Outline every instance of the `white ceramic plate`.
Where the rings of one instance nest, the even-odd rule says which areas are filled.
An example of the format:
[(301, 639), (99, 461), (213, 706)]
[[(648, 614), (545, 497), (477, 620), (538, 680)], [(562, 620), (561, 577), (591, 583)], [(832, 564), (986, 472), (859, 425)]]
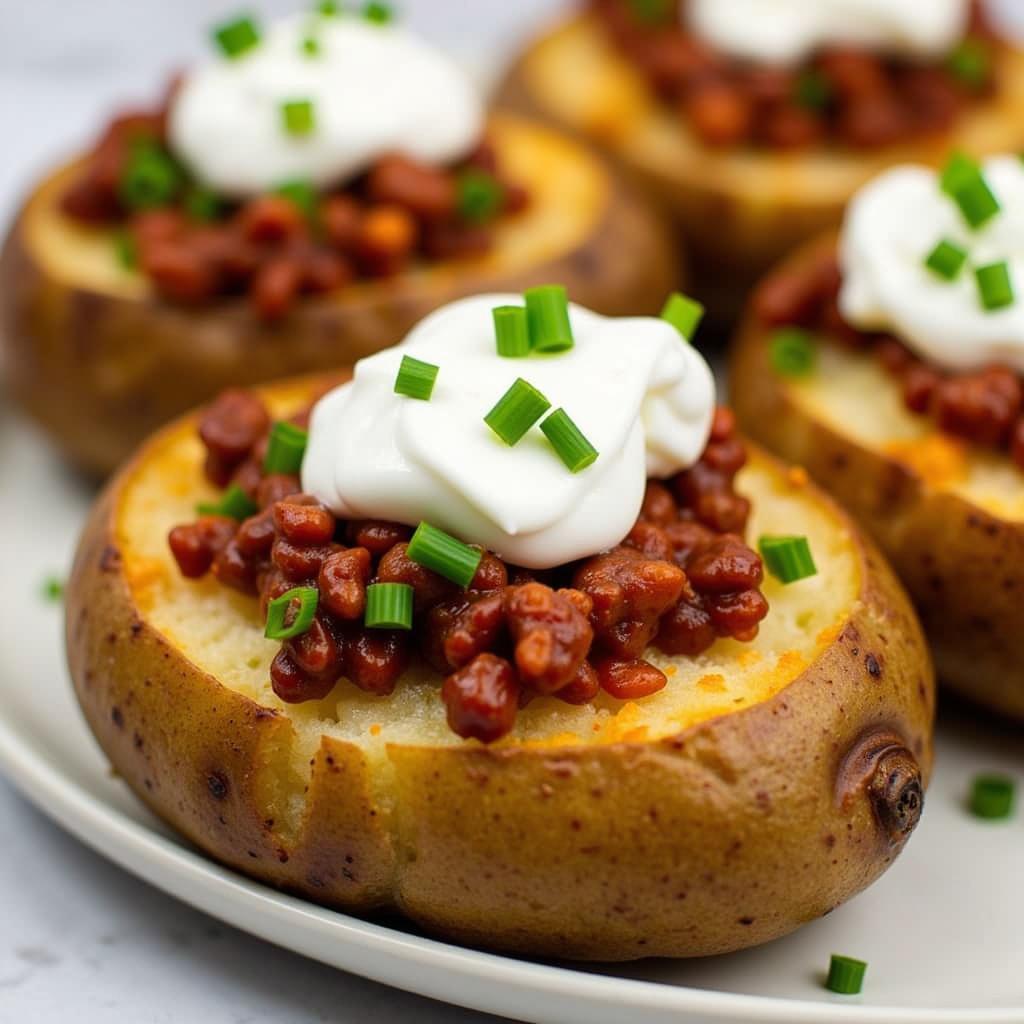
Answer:
[[(938, 772), (922, 824), (901, 859), (876, 886), (833, 914), (774, 944), (739, 954), (689, 962), (649, 961), (626, 965), (562, 966), (484, 954), (316, 907), (247, 880), (206, 860), (149, 814), (111, 774), (75, 707), (64, 665), (61, 609), (40, 597), (41, 582), (52, 572), (63, 572), (91, 495), (59, 466), (29, 429), (0, 414), (0, 529), (3, 575), (0, 605), (0, 766), (32, 802), (89, 845), (153, 885), (242, 929), (312, 958), (411, 991), (517, 1019), (555, 1024), (617, 1024), (632, 1014), (646, 1022), (816, 1022), (1020, 1024), (1024, 1021), (1024, 819), (991, 825), (971, 818), (963, 808), (965, 789), (974, 773), (994, 769), (1024, 776), (1021, 735), (975, 721), (942, 727)], [(869, 961), (865, 992), (860, 997), (833, 997), (821, 988), (823, 971), (833, 951)]]

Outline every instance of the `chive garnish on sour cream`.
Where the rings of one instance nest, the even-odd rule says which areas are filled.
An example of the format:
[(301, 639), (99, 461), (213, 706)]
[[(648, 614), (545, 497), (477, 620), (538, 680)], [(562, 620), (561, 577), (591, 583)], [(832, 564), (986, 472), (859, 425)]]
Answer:
[(994, 311), (1005, 308), (1013, 304), (1015, 300), (1014, 288), (1007, 262), (1003, 261), (977, 268), (975, 273), (981, 304), (986, 311)]
[(704, 316), (705, 310), (703, 305), (697, 301), (678, 292), (674, 292), (670, 295), (663, 308), (660, 316), (675, 327), (685, 341), (689, 342), (692, 338)]
[(522, 306), (505, 305), (494, 308), (492, 312), (495, 330), (496, 348), (499, 356), (507, 358), (522, 358), (530, 353), (530, 342), (526, 309)]
[(282, 101), (281, 108), (282, 125), (286, 133), (292, 136), (301, 137), (310, 135), (314, 132), (316, 125), (315, 107), (311, 99), (299, 98)]
[(947, 239), (943, 239), (934, 248), (925, 259), (925, 266), (936, 275), (947, 281), (953, 281), (958, 277), (966, 262), (968, 255), (966, 251), (955, 243)]
[(422, 361), (408, 355), (404, 355), (401, 362), (394, 386), (395, 393), (418, 400), (429, 401), (431, 397), (439, 370), (437, 365)]
[(223, 23), (213, 29), (212, 36), (214, 41), (223, 55), (229, 59), (237, 59), (259, 44), (261, 37), (260, 32), (254, 19), (248, 16), (242, 16), (227, 22)]
[(560, 352), (573, 348), (575, 341), (569, 317), (568, 299), (565, 287), (560, 285), (544, 285), (527, 289), (524, 293), (531, 347), (536, 352)]
[(561, 460), (572, 473), (577, 473), (593, 464), (599, 456), (598, 452), (580, 430), (564, 409), (560, 408), (553, 412), (541, 422), (540, 428)]
[(522, 378), (517, 378), (501, 398), (484, 418), (485, 422), (503, 442), (511, 447), (515, 446), (530, 429), (551, 406), (550, 401), (538, 390)]

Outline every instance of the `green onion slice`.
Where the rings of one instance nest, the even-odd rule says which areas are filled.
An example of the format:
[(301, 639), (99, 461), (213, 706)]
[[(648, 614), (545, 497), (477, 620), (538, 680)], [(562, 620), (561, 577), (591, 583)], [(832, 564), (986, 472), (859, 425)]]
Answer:
[(979, 38), (969, 38), (962, 41), (950, 54), (947, 59), (947, 68), (958, 80), (970, 89), (977, 90), (983, 88), (987, 83), (991, 74), (991, 54), (987, 45)]
[(982, 175), (980, 166), (976, 161), (960, 151), (955, 151), (949, 158), (942, 172), (940, 179), (940, 184), (942, 191), (951, 197), (956, 189), (975, 180)]
[(508, 446), (515, 446), (529, 430), (552, 405), (544, 395), (522, 378), (518, 378), (483, 419)]
[(925, 266), (935, 274), (947, 281), (953, 281), (958, 277), (968, 257), (967, 251), (948, 239), (943, 239), (934, 248), (925, 259)]
[(186, 193), (184, 199), (184, 208), (189, 217), (196, 221), (207, 222), (215, 220), (220, 214), (222, 210), (222, 204), (217, 194), (210, 190), (199, 186), (193, 186)]
[(692, 338), (704, 316), (705, 310), (701, 303), (678, 292), (674, 292), (667, 300), (661, 312), (661, 318), (672, 324), (678, 331), (684, 340), (689, 342)]
[(124, 206), (131, 210), (149, 209), (167, 205), (174, 199), (181, 185), (182, 175), (176, 163), (161, 149), (152, 143), (140, 142), (133, 147), (122, 173), (118, 186), (119, 197)]
[(338, 16), (341, 12), (341, 8), (337, 0), (320, 0), (315, 9), (318, 14), (327, 17), (333, 17)]
[(850, 957), (832, 954), (826, 983), (826, 987), (831, 991), (843, 995), (860, 994), (868, 963)]
[(829, 80), (819, 72), (809, 68), (797, 77), (794, 88), (793, 97), (796, 103), (806, 109), (814, 111), (820, 111), (827, 107), (832, 98), (832, 90)]
[(507, 358), (519, 358), (527, 356), (530, 350), (530, 343), (527, 312), (524, 306), (507, 305), (496, 307), (492, 310), (495, 330), (496, 344), (498, 355)]
[(564, 409), (560, 408), (550, 414), (539, 426), (564, 464), (574, 474), (593, 464), (598, 457), (599, 453), (580, 430)]
[(301, 52), (308, 57), (314, 57), (319, 56), (321, 49), (319, 39), (315, 36), (311, 34), (305, 36), (301, 42)]
[(264, 637), (275, 640), (288, 640), (307, 632), (315, 617), (318, 605), (319, 593), (317, 587), (296, 587), (269, 602)]
[(65, 589), (65, 583), (60, 577), (54, 576), (49, 576), (43, 582), (41, 588), (41, 593), (44, 600), (53, 603), (59, 602), (63, 598)]
[(125, 270), (135, 270), (138, 265), (138, 249), (135, 237), (129, 230), (123, 229), (118, 231), (115, 237), (115, 250), (118, 262)]
[(366, 589), (366, 603), (364, 623), (367, 628), (408, 630), (412, 628), (413, 618), (414, 588), (408, 584), (394, 582), (372, 583)]
[(563, 285), (544, 285), (527, 289), (524, 293), (531, 347), (538, 352), (557, 352), (571, 349), (574, 345), (574, 338), (569, 315), (567, 291)]
[(504, 203), (504, 190), (501, 185), (492, 175), (480, 170), (474, 169), (465, 171), (459, 178), (457, 184), (457, 207), (462, 219), (474, 223), (484, 223), (494, 218), (500, 211)]
[(294, 180), (287, 182), (283, 182), (274, 188), (274, 193), (288, 199), (299, 208), (309, 221), (316, 216), (318, 200), (317, 190), (310, 182), (303, 180)]
[(438, 366), (415, 358), (408, 355), (404, 355), (401, 362), (394, 386), (395, 393), (419, 400), (429, 401), (431, 397), (439, 370)]
[(994, 311), (1013, 305), (1015, 298), (1014, 288), (1010, 273), (1008, 263), (1004, 261), (977, 268), (975, 274), (981, 302), (986, 311)]
[(241, 16), (234, 20), (227, 22), (215, 27), (211, 35), (224, 56), (230, 59), (237, 59), (260, 43), (260, 32), (254, 20), (248, 16)]
[(238, 520), (243, 520), (259, 512), (259, 507), (238, 484), (232, 484), (218, 502), (208, 503), (198, 503), (197, 508), (197, 513), (202, 516), (225, 516)]
[(817, 571), (806, 536), (770, 536), (764, 535), (759, 540), (759, 551), (768, 571), (785, 585), (798, 580), (816, 575)]
[(1004, 819), (1010, 816), (1015, 805), (1016, 788), (1013, 779), (1005, 775), (984, 774), (973, 779), (970, 801), (970, 810), (977, 817), (990, 820)]
[(307, 431), (289, 422), (280, 421), (273, 424), (263, 468), (266, 473), (283, 474), (296, 474), (300, 471), (308, 439)]
[(483, 555), (480, 549), (467, 545), (441, 530), (425, 522), (421, 522), (409, 543), (406, 553), (410, 560), (441, 575), (464, 588), (468, 587), (475, 576)]
[(391, 5), (376, 0), (372, 0), (364, 5), (362, 12), (363, 17), (370, 22), (378, 24), (386, 24), (390, 22), (394, 19), (394, 12)]
[(769, 358), (772, 369), (782, 376), (793, 377), (805, 376), (813, 372), (817, 361), (817, 351), (812, 335), (803, 329), (792, 327), (785, 327), (774, 332), (769, 343)]
[(315, 109), (312, 101), (306, 98), (286, 100), (280, 104), (283, 128), (287, 134), (299, 137), (307, 136), (313, 133), (316, 126)]

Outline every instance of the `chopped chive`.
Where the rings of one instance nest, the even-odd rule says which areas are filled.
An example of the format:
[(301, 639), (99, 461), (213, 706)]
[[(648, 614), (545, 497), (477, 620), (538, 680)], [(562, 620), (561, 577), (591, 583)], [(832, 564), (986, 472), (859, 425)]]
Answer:
[(925, 266), (935, 274), (948, 281), (953, 281), (958, 277), (968, 257), (968, 253), (962, 248), (947, 239), (942, 239), (934, 248), (925, 259)]
[(283, 127), (286, 133), (293, 136), (307, 136), (313, 133), (316, 126), (315, 109), (312, 101), (308, 99), (293, 99), (283, 101), (280, 107)]
[(1007, 261), (1001, 262), (980, 267), (975, 270), (975, 275), (982, 305), (986, 311), (993, 311), (1007, 307), (1013, 304), (1015, 300), (1014, 288)]
[(465, 171), (459, 178), (457, 184), (457, 205), (459, 213), (463, 220), (474, 223), (484, 223), (494, 218), (500, 211), (504, 202), (504, 190), (501, 185), (493, 176), (484, 171), (474, 169)]
[(259, 512), (259, 507), (238, 484), (232, 484), (222, 496), (218, 502), (206, 503), (198, 503), (197, 508), (197, 513), (202, 516), (225, 516), (238, 520), (243, 520)]
[(320, 0), (315, 9), (318, 14), (327, 17), (337, 17), (341, 12), (341, 8), (337, 0)]
[(123, 205), (130, 210), (148, 209), (168, 205), (174, 198), (180, 188), (182, 175), (176, 163), (158, 146), (145, 142), (134, 145), (127, 161), (118, 184), (118, 194)]
[(65, 589), (65, 583), (59, 576), (49, 576), (44, 579), (40, 589), (42, 598), (49, 602), (54, 603), (59, 602), (63, 597)]
[(646, 24), (656, 24), (667, 20), (672, 6), (672, 0), (629, 0), (629, 5), (635, 19)]
[(394, 12), (391, 5), (375, 0), (371, 0), (371, 2), (366, 3), (362, 10), (362, 16), (367, 20), (376, 24), (386, 24), (392, 21), (394, 17)]
[(215, 220), (220, 214), (222, 210), (222, 205), (218, 196), (211, 190), (198, 186), (193, 186), (186, 193), (184, 199), (185, 210), (189, 217), (196, 221), (207, 222)]
[(759, 540), (759, 551), (768, 571), (785, 585), (798, 580), (816, 575), (817, 571), (806, 536), (762, 536)]
[(316, 189), (310, 182), (303, 180), (295, 180), (279, 184), (273, 189), (274, 193), (288, 199), (296, 205), (310, 221), (314, 218), (317, 210), (318, 196)]
[(507, 305), (495, 307), (492, 311), (498, 355), (507, 358), (519, 358), (527, 356), (530, 350), (530, 342), (526, 307)]
[(266, 473), (281, 474), (294, 474), (300, 471), (308, 439), (307, 432), (291, 423), (284, 421), (275, 422), (271, 430), (263, 468)]
[(983, 88), (989, 80), (991, 71), (991, 55), (988, 46), (979, 38), (969, 38), (962, 41), (950, 54), (947, 59), (947, 67), (951, 74), (970, 89), (975, 90)]
[(303, 38), (300, 45), (302, 53), (308, 57), (315, 57), (320, 55), (321, 49), (319, 39), (315, 36), (310, 34)]
[(772, 369), (781, 376), (794, 377), (805, 376), (813, 372), (817, 359), (817, 351), (812, 335), (802, 329), (794, 327), (786, 327), (775, 331), (770, 341), (769, 356)]
[(529, 430), (551, 406), (550, 400), (522, 378), (518, 378), (483, 419), (508, 446), (515, 446)]
[(129, 230), (123, 229), (118, 231), (114, 239), (116, 256), (119, 264), (126, 270), (135, 270), (138, 265), (138, 250), (135, 238)]
[(282, 640), (291, 639), (304, 633), (310, 628), (315, 617), (318, 605), (319, 593), (317, 587), (296, 587), (269, 602), (264, 636), (269, 639)]
[(410, 560), (441, 575), (464, 588), (469, 587), (478, 569), (483, 553), (480, 549), (467, 545), (441, 530), (425, 522), (421, 522), (409, 543), (406, 554)]
[(859, 994), (862, 989), (867, 963), (850, 957), (832, 954), (826, 984), (826, 988), (835, 993), (845, 995)]
[(1004, 819), (1010, 816), (1015, 805), (1016, 787), (1012, 778), (1002, 775), (987, 774), (978, 776), (973, 780), (970, 801), (970, 810), (977, 817), (990, 820)]
[(705, 309), (701, 303), (678, 292), (674, 292), (670, 295), (661, 312), (661, 318), (667, 321), (675, 327), (685, 341), (689, 342), (692, 338), (704, 315)]
[(574, 474), (586, 468), (595, 462), (599, 454), (563, 408), (559, 408), (549, 415), (539, 426), (564, 464)]
[(809, 110), (820, 111), (827, 107), (832, 98), (832, 90), (829, 80), (819, 72), (812, 69), (808, 69), (798, 76), (794, 86), (793, 97), (797, 104)]
[(557, 352), (571, 349), (574, 345), (574, 338), (569, 315), (568, 300), (565, 287), (560, 285), (545, 285), (527, 289), (524, 294), (531, 348), (540, 352)]
[(980, 164), (959, 150), (949, 157), (940, 177), (940, 185), (943, 192), (951, 196), (957, 188), (978, 178), (981, 174)]
[(367, 628), (408, 630), (412, 628), (414, 591), (412, 585), (393, 582), (371, 583), (366, 589), (366, 601), (364, 624)]
[(243, 16), (215, 27), (212, 33), (213, 38), (224, 56), (230, 59), (236, 59), (255, 47), (260, 41), (260, 32), (254, 20), (248, 16)]
[(394, 392), (411, 398), (428, 401), (431, 397), (439, 370), (438, 366), (415, 358), (408, 355), (404, 355), (401, 362), (394, 386)]

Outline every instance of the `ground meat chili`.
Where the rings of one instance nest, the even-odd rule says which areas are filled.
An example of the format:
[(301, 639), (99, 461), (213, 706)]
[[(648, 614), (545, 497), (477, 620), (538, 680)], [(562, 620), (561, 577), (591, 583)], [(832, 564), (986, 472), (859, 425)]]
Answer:
[[(163, 298), (182, 305), (201, 306), (228, 295), (247, 294), (260, 318), (273, 322), (285, 316), (300, 296), (327, 293), (353, 280), (391, 277), (415, 262), (449, 260), (483, 255), (491, 247), (496, 219), (522, 211), (530, 200), (524, 188), (503, 178), (494, 149), (486, 140), (461, 164), (448, 167), (429, 166), (396, 152), (380, 157), (364, 175), (344, 188), (318, 194), (300, 184), (241, 203), (225, 202), (199, 188), (166, 149), (166, 102), (160, 111), (120, 115), (110, 123), (61, 198), (65, 214), (89, 225), (119, 228), (119, 252), (125, 265), (143, 271)], [(141, 163), (144, 180), (141, 192), (130, 180)]]
[(921, 360), (890, 334), (858, 331), (843, 320), (838, 303), (842, 275), (834, 252), (825, 252), (797, 266), (781, 270), (765, 279), (754, 296), (754, 313), (767, 328), (794, 326), (835, 339), (850, 348), (871, 352), (897, 381), (909, 411), (930, 416), (942, 431), (978, 446), (1007, 452), (1018, 466), (1024, 470), (1024, 383), (1015, 371), (999, 364), (968, 372), (943, 371)]
[[(387, 695), (415, 656), (445, 677), (441, 690), (451, 728), (460, 736), (492, 742), (512, 730), (518, 708), (533, 695), (551, 695), (572, 704), (587, 703), (602, 690), (621, 701), (646, 697), (667, 685), (667, 675), (642, 657), (650, 644), (671, 655), (697, 656), (721, 636), (752, 641), (769, 607), (759, 588), (763, 578), (762, 559), (741, 539), (751, 507), (734, 489), (734, 477), (747, 458), (730, 411), (717, 409), (709, 442), (699, 462), (669, 481), (649, 481), (640, 515), (630, 534), (614, 549), (556, 569), (535, 572), (507, 564), (487, 551), (466, 590), (412, 561), (407, 554), (412, 528), (391, 522), (338, 520), (314, 498), (301, 493), (298, 476), (262, 472), (271, 417), (260, 399), (251, 392), (234, 390), (223, 393), (202, 415), (199, 433), (206, 450), (205, 475), (218, 486), (237, 484), (260, 509), (244, 521), (209, 514), (170, 531), (169, 545), (183, 575), (194, 579), (212, 573), (221, 583), (259, 599), (264, 616), (269, 602), (297, 586), (315, 587), (320, 595), (316, 617), (308, 631), (283, 643), (271, 666), (272, 686), (282, 700), (296, 703), (325, 697), (342, 676), (369, 693)], [(414, 589), (414, 623), (411, 631), (365, 628), (366, 586), (376, 582), (406, 583)], [(309, 409), (292, 420), (303, 426)]]
[(935, 64), (910, 63), (849, 46), (823, 49), (803, 66), (791, 68), (756, 64), (726, 56), (688, 31), (678, 17), (676, 0), (591, 0), (590, 6), (618, 48), (642, 72), (662, 101), (678, 110), (685, 121), (706, 144), (717, 147), (753, 146), (787, 150), (828, 142), (866, 149), (899, 143), (918, 136), (949, 131), (963, 109), (991, 94), (997, 86), (990, 57), (998, 37), (985, 18), (980, 1), (973, 4), (969, 35), (953, 57)]

